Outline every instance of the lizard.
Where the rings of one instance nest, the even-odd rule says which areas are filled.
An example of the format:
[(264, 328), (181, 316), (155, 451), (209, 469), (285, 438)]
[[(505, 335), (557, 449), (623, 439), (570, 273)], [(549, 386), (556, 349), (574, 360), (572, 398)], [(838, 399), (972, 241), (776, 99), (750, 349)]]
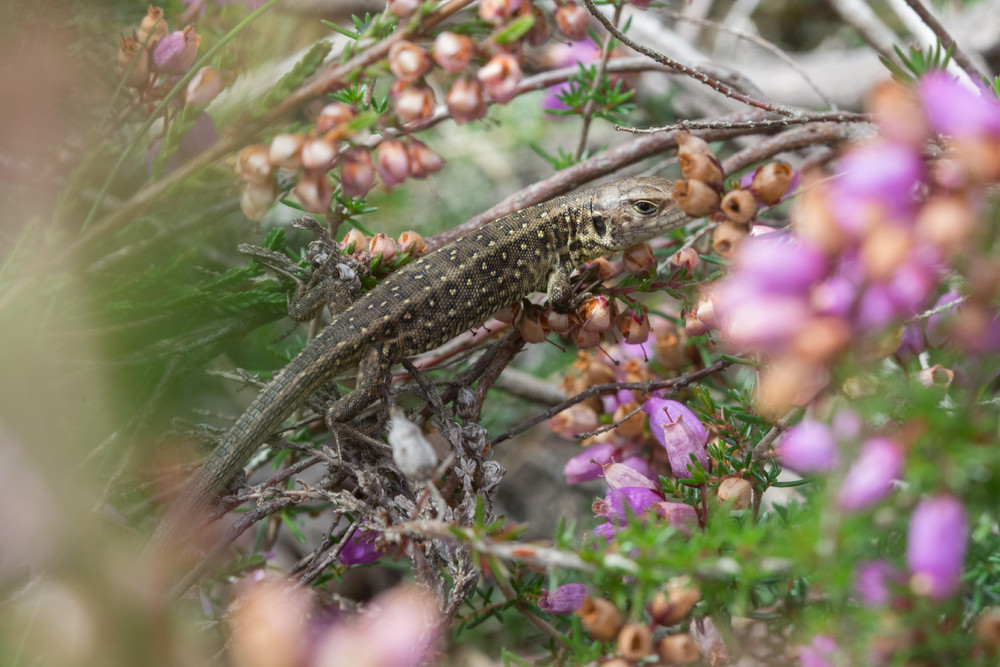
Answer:
[(566, 314), (574, 304), (569, 274), (582, 263), (618, 251), (684, 225), (690, 219), (674, 202), (672, 181), (658, 177), (626, 178), (544, 202), (499, 218), (397, 269), (343, 310), (261, 390), (188, 481), (180, 498), (169, 508), (150, 544), (161, 544), (191, 528), (270, 435), (312, 395), (335, 376), (357, 365), (356, 389), (331, 403), (325, 419), (329, 425), (349, 421), (376, 399), (392, 364), (434, 348), (531, 293), (546, 291), (553, 310)]

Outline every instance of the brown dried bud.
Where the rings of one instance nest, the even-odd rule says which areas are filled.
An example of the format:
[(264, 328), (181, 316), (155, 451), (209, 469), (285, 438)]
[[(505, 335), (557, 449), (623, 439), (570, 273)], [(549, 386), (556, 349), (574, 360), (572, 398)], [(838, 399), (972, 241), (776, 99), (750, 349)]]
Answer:
[(922, 146), (928, 134), (930, 133), (914, 91), (893, 81), (884, 80), (875, 85), (869, 93), (866, 105), (881, 130), (882, 134), (892, 141), (918, 146)]
[(1000, 612), (995, 607), (984, 611), (974, 624), (974, 630), (977, 641), (977, 643), (985, 649), (992, 655), (1000, 650)]
[(417, 178), (425, 178), (430, 174), (439, 172), (443, 168), (444, 160), (424, 143), (414, 139), (407, 148), (409, 157), (409, 172), (412, 177)]
[(456, 73), (462, 70), (470, 63), (475, 51), (475, 45), (470, 37), (446, 31), (438, 35), (434, 42), (433, 51), (433, 60), (448, 73)]
[(572, 41), (580, 41), (586, 39), (587, 35), (587, 27), (590, 16), (588, 11), (582, 7), (571, 2), (567, 2), (556, 8), (554, 13), (554, 17), (557, 29), (564, 35)]
[(680, 331), (673, 322), (663, 319), (651, 322), (655, 336), (656, 356), (660, 363), (667, 369), (676, 371), (687, 366), (690, 362), (685, 351), (687, 336), (686, 332)]
[(884, 223), (878, 225), (867, 233), (862, 242), (859, 256), (866, 275), (871, 279), (878, 282), (886, 281), (894, 275), (900, 265), (906, 261), (912, 248), (913, 241), (908, 230), (899, 225), (891, 223)]
[(963, 137), (953, 137), (950, 142), (956, 159), (970, 179), (977, 184), (991, 184), (1000, 179), (1000, 139), (989, 134), (980, 134), (975, 136)]
[(342, 155), (340, 164), (341, 180), (341, 188), (344, 195), (353, 198), (363, 197), (373, 186), (375, 181), (375, 169), (372, 158), (368, 149), (358, 146), (347, 149)]
[(675, 140), (678, 146), (678, 152), (683, 152), (692, 156), (698, 155), (714, 157), (714, 154), (706, 141), (694, 135), (687, 131), (680, 131), (675, 136)]
[(482, 85), (478, 79), (462, 77), (456, 80), (452, 85), (446, 97), (446, 105), (453, 120), (459, 125), (479, 119), (486, 115), (487, 109)]
[(612, 658), (612, 659), (605, 661), (601, 663), (601, 667), (632, 667), (631, 663), (627, 660), (623, 658)]
[(726, 193), (722, 200), (720, 208), (728, 220), (738, 224), (748, 224), (756, 216), (758, 209), (758, 203), (751, 191), (739, 189), (730, 191)]
[(376, 169), (380, 178), (387, 188), (391, 189), (405, 180), (410, 173), (409, 154), (406, 145), (401, 141), (392, 139), (382, 141), (377, 151)]
[(742, 478), (730, 477), (723, 480), (720, 484), (717, 493), (717, 498), (720, 503), (732, 502), (732, 510), (741, 510), (749, 507), (752, 499), (752, 486), (750, 482)]
[(325, 171), (329, 170), (334, 164), (338, 154), (336, 143), (321, 137), (308, 139), (304, 141), (300, 155), (302, 165), (306, 170)]
[(601, 341), (601, 332), (587, 330), (581, 327), (571, 327), (570, 335), (574, 341), (574, 345), (579, 349), (587, 349), (598, 346)]
[(711, 329), (693, 313), (689, 311), (686, 311), (683, 316), (686, 334), (691, 337), (704, 335)]
[(526, 311), (516, 325), (518, 331), (527, 343), (540, 343), (546, 340), (548, 333), (541, 321), (539, 309), (533, 308), (529, 311)]
[(774, 421), (785, 415), (794, 406), (805, 405), (825, 386), (829, 379), (828, 374), (823, 366), (818, 365), (796, 356), (785, 356), (771, 361), (761, 371), (755, 395), (755, 401), (759, 414), (767, 419)]
[(534, 18), (534, 22), (531, 28), (525, 37), (525, 41), (532, 47), (538, 47), (545, 43), (552, 36), (552, 30), (546, 19), (546, 13), (538, 6), (532, 5), (531, 9)]
[(789, 164), (782, 162), (771, 162), (759, 168), (754, 174), (751, 186), (751, 191), (758, 201), (766, 205), (774, 205), (781, 201), (790, 188), (793, 175), (793, 170)]
[(405, 82), (413, 82), (431, 69), (432, 63), (430, 58), (423, 48), (411, 42), (405, 40), (393, 44), (389, 51), (389, 67), (394, 76), (398, 79)]
[(697, 646), (688, 633), (681, 633), (662, 638), (657, 644), (657, 652), (662, 662), (669, 664), (686, 664), (694, 662), (699, 658), (700, 652)]
[(269, 147), (262, 145), (251, 145), (246, 147), (237, 155), (236, 166), (237, 173), (242, 180), (250, 183), (263, 184), (270, 182), (273, 172), (273, 167), (269, 158)]
[(700, 600), (701, 592), (688, 576), (678, 576), (670, 579), (667, 583), (665, 591), (658, 591), (655, 595), (649, 609), (653, 621), (659, 625), (668, 626), (676, 624), (685, 619), (696, 603)]
[(150, 53), (149, 49), (140, 51), (141, 43), (129, 36), (123, 36), (120, 41), (117, 57), (117, 67), (119, 74), (124, 74), (134, 60), (136, 61), (125, 82), (125, 86), (136, 88), (144, 86), (148, 80), (150, 68)]
[(336, 102), (325, 105), (321, 110), (316, 119), (315, 125), (317, 134), (322, 135), (352, 120), (355, 116), (354, 110), (346, 104), (341, 102)]
[(477, 78), (481, 82), (492, 101), (502, 104), (513, 98), (522, 77), (521, 69), (517, 60), (512, 54), (502, 53), (495, 56), (477, 71)]
[(604, 257), (601, 257), (587, 262), (583, 265), (582, 270), (587, 271), (594, 267), (596, 277), (603, 281), (620, 274), (620, 269)]
[(610, 328), (614, 311), (614, 306), (612, 302), (601, 294), (590, 298), (581, 306), (577, 313), (580, 320), (582, 329), (592, 332), (602, 333)]
[(353, 245), (353, 253), (356, 253), (366, 248), (368, 244), (368, 239), (365, 234), (355, 228), (351, 228), (340, 245), (342, 249), (346, 250)]
[(424, 238), (418, 233), (414, 231), (404, 231), (397, 240), (397, 244), (401, 253), (405, 253), (409, 252), (413, 257), (419, 257), (425, 253), (427, 248)]
[(808, 361), (819, 363), (825, 363), (831, 360), (850, 344), (852, 331), (850, 324), (841, 318), (833, 316), (818, 316), (807, 321), (799, 327), (791, 343), (791, 350), (798, 356)]
[(652, 654), (652, 633), (648, 626), (640, 624), (628, 624), (621, 629), (618, 634), (617, 645), (619, 655), (628, 660), (638, 660)]
[(829, 202), (828, 193), (822, 182), (823, 175), (817, 171), (806, 175), (801, 191), (801, 196), (797, 197), (793, 205), (791, 219), (796, 221), (795, 227), (801, 237), (831, 256), (837, 254), (846, 242), (845, 233), (834, 219), (832, 211), (836, 208)]
[(942, 366), (939, 363), (918, 371), (916, 378), (919, 383), (925, 387), (939, 386), (944, 387), (950, 386), (954, 380), (955, 374), (952, 370)]
[(638, 275), (648, 273), (651, 268), (656, 266), (656, 261), (652, 247), (648, 242), (641, 242), (626, 249), (623, 253), (623, 267), (627, 273)]
[(159, 41), (169, 33), (169, 28), (162, 9), (149, 4), (147, 13), (141, 21), (136, 34), (136, 40), (140, 45), (145, 44), (145, 48), (150, 52), (155, 48)]
[(185, 104), (191, 106), (205, 106), (215, 99), (222, 87), (221, 75), (212, 67), (202, 67), (188, 83), (185, 92)]
[(618, 424), (616, 430), (620, 436), (628, 439), (636, 437), (642, 434), (647, 420), (645, 414), (640, 410), (636, 411), (640, 406), (635, 401), (618, 405), (612, 416), (613, 422)]
[(520, 310), (520, 302), (516, 302), (495, 312), (492, 317), (497, 320), (508, 324), (513, 323)]
[(699, 254), (693, 247), (688, 247), (680, 249), (670, 257), (669, 262), (670, 264), (679, 268), (682, 267), (686, 269), (688, 273), (692, 273), (695, 267), (699, 265), (701, 261)]
[(718, 210), (721, 200), (718, 192), (704, 181), (694, 180), (689, 181), (677, 180), (674, 184), (673, 198), (685, 213), (694, 218), (705, 217)]
[(591, 408), (582, 404), (575, 404), (551, 417), (547, 423), (551, 430), (562, 437), (571, 438), (577, 434), (589, 432), (595, 430), (599, 424), (598, 414)]
[(383, 233), (376, 233), (370, 240), (368, 247), (370, 253), (373, 258), (381, 254), (381, 263), (384, 264), (391, 260), (395, 255), (397, 250), (396, 245), (394, 240)]
[(580, 369), (584, 380), (588, 385), (604, 384), (616, 381), (616, 372), (611, 366), (598, 360), (594, 355), (590, 353), (580, 352), (577, 360), (573, 366)]
[(295, 134), (278, 134), (273, 137), (269, 149), (268, 156), (269, 162), (274, 167), (295, 171), (301, 166), (301, 150), (305, 139), (303, 135)]
[(971, 208), (966, 198), (955, 196), (944, 196), (935, 198), (925, 203), (917, 215), (915, 231), (918, 238), (930, 242), (948, 254), (961, 247), (975, 229), (978, 223), (977, 217)]
[(388, 10), (398, 17), (401, 18), (406, 18), (413, 14), (419, 7), (422, 0), (388, 0), (387, 5)]
[(620, 369), (624, 376), (625, 382), (633, 383), (646, 382), (651, 379), (651, 374), (648, 366), (637, 359), (628, 359), (621, 364)]
[(313, 213), (324, 214), (329, 211), (333, 197), (333, 189), (326, 171), (306, 171), (300, 175), (299, 180), (292, 191), (306, 210)]
[(749, 233), (747, 226), (742, 224), (737, 224), (726, 219), (718, 225), (713, 233), (713, 238), (712, 242), (714, 251), (722, 257), (729, 259)]
[(479, 7), (479, 14), (481, 19), (494, 25), (499, 25), (504, 23), (513, 16), (521, 4), (520, 0), (480, 0)]
[(255, 183), (251, 182), (245, 183), (241, 191), (240, 204), (241, 210), (247, 218), (256, 222), (262, 220), (277, 199), (277, 183), (271, 179), (267, 181)]
[(401, 122), (411, 122), (431, 116), (435, 107), (435, 97), (432, 89), (427, 86), (410, 86), (400, 91), (394, 102), (394, 109)]
[(579, 617), (584, 628), (594, 639), (605, 641), (616, 639), (623, 624), (621, 613), (613, 602), (603, 598), (594, 598), (587, 596), (582, 605), (575, 613)]
[(692, 153), (681, 151), (678, 155), (678, 165), (685, 180), (700, 180), (715, 186), (721, 186), (724, 176), (722, 168), (714, 154)]
[(549, 328), (556, 333), (563, 334), (567, 333), (570, 329), (571, 325), (569, 315), (562, 313), (557, 313), (549, 309), (547, 319)]
[(621, 314), (618, 324), (619, 329), (625, 342), (629, 344), (639, 344), (647, 342), (650, 330), (650, 324), (648, 316), (645, 312), (637, 312), (629, 310)]

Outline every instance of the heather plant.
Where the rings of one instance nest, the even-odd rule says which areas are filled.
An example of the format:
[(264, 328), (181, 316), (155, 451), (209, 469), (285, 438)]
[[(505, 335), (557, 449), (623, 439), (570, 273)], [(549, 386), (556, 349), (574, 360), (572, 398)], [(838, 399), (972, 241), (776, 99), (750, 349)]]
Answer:
[[(613, 0), (407, 0), (295, 10), (287, 3), (185, 1), (147, 8), (74, 4), (57, 16), (27, 6), (9, 23), (25, 50), (0, 77), (14, 106), (0, 134), (6, 208), (0, 286), (4, 387), (0, 395), (0, 655), (7, 664), (422, 665), (993, 665), (1000, 650), (997, 397), (1000, 339), (996, 188), (1000, 178), (1000, 79), (979, 35), (948, 31), (920, 0), (878, 6), (837, 1), (807, 17), (792, 3), (761, 4), (740, 28), (737, 6)], [(382, 400), (348, 425), (329, 430), (321, 415), (351, 377), (318, 391), (223, 494), (194, 543), (143, 547), (198, 460), (262, 385), (349, 303), (400, 267), (502, 215), (610, 177), (655, 174), (674, 180), (676, 202), (691, 218), (685, 228), (584, 265), (574, 277), (572, 311), (555, 312), (540, 294), (509, 305), (468, 333), (395, 369)], [(864, 54), (873, 67), (855, 81), (832, 84), (798, 61), (836, 58), (834, 45)], [(997, 3), (953, 3), (955, 17), (988, 16)], [(319, 283), (330, 298), (309, 300)]]

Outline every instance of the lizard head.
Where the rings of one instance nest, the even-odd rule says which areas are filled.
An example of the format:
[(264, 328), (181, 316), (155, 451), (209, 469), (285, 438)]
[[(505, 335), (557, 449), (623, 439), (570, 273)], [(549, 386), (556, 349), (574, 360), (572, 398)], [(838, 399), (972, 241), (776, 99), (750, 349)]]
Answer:
[(578, 229), (583, 259), (590, 259), (627, 248), (633, 245), (684, 225), (690, 218), (679, 208), (672, 195), (674, 188), (670, 180), (659, 177), (637, 177), (623, 179), (596, 188), (590, 203), (589, 220)]

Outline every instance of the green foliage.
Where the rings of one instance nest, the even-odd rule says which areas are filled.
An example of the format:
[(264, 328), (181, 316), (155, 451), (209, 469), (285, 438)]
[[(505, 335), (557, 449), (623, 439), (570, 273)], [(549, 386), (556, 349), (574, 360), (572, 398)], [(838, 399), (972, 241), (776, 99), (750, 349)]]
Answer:
[(331, 50), (332, 42), (323, 40), (315, 43), (294, 67), (287, 73), (250, 108), (251, 117), (259, 118), (271, 108), (280, 102), (293, 91), (300, 87), (308, 77), (312, 76), (317, 70)]
[(905, 85), (911, 85), (927, 73), (946, 69), (951, 59), (954, 46), (942, 51), (942, 45), (939, 40), (934, 46), (933, 50), (926, 54), (920, 45), (910, 46), (907, 55), (897, 46), (892, 47), (903, 65), (901, 66), (880, 55), (879, 59), (890, 72), (894, 80)]

